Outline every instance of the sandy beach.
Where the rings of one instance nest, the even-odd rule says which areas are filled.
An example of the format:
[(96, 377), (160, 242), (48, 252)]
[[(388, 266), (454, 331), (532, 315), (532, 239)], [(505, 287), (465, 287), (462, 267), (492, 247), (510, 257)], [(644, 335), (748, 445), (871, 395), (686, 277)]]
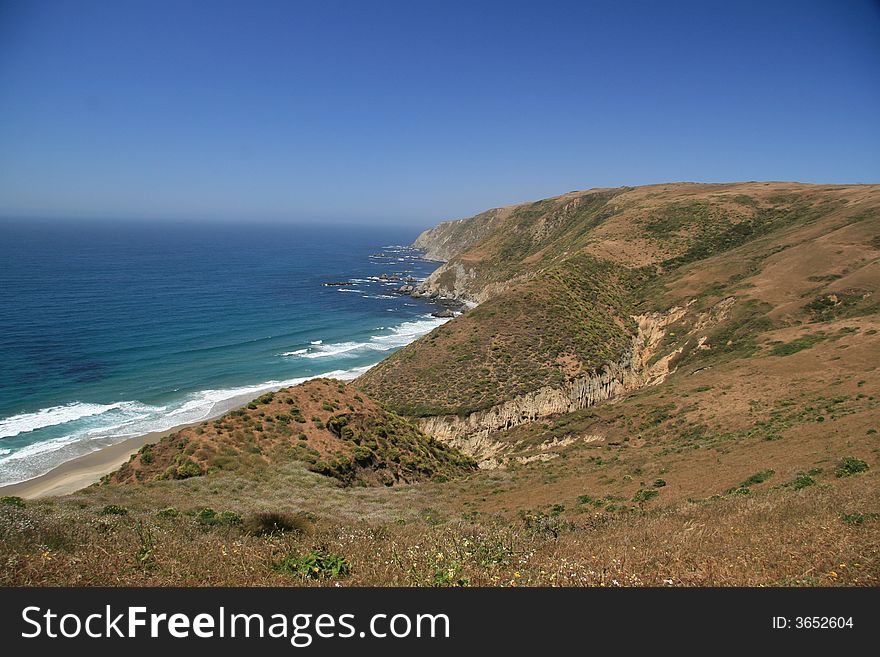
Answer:
[(18, 483), (0, 486), (0, 496), (17, 496), (27, 499), (50, 496), (67, 495), (99, 481), (101, 477), (116, 470), (144, 445), (158, 442), (162, 438), (189, 426), (218, 417), (231, 410), (241, 407), (253, 399), (253, 395), (248, 394), (232, 398), (216, 404), (210, 413), (199, 421), (178, 425), (169, 429), (133, 437), (72, 459), (61, 464), (44, 474)]
[(183, 427), (176, 427), (169, 430), (130, 438), (119, 443), (105, 447), (63, 463), (45, 474), (25, 481), (0, 487), (0, 496), (17, 496), (28, 499), (69, 494), (97, 482), (103, 476), (117, 469), (145, 444), (158, 442), (162, 438), (178, 430)]
[[(18, 483), (0, 486), (0, 496), (17, 496), (27, 499), (50, 496), (67, 495), (99, 481), (101, 477), (116, 470), (144, 445), (154, 443), (186, 427), (208, 421), (245, 405), (257, 397), (253, 393), (234, 397), (215, 404), (208, 415), (195, 422), (181, 424), (166, 430), (135, 436), (72, 459), (61, 464), (44, 474)], [(360, 368), (350, 372), (350, 376), (338, 377), (342, 380), (350, 380), (367, 368)], [(277, 391), (279, 387), (270, 387), (260, 392)]]

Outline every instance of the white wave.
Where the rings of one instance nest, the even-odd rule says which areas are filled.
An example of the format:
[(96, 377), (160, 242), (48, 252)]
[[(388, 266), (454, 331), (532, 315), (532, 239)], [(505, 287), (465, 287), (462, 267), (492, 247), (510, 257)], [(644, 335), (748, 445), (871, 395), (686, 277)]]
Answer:
[(362, 298), (373, 299), (391, 299), (395, 298), (395, 297), (391, 295), (387, 295), (379, 294), (377, 295), (362, 295)]
[[(79, 436), (69, 435), (49, 440), (37, 442), (26, 446), (0, 458), (0, 485), (20, 482), (48, 471), (53, 465), (46, 468), (41, 472), (28, 473), (28, 468), (24, 469), (26, 476), (17, 476), (16, 472), (10, 472), (7, 476), (6, 472), (10, 467), (11, 463), (24, 460), (29, 461), (28, 465), (38, 467), (35, 457), (55, 452), (80, 440)], [(62, 459), (57, 463), (60, 463), (67, 459)], [(92, 450), (85, 450), (84, 454)]]
[[(17, 449), (0, 448), (0, 486), (16, 483), (42, 475), (66, 461), (134, 436), (163, 431), (216, 417), (264, 393), (300, 384), (312, 378), (322, 377), (351, 380), (368, 370), (370, 365), (346, 370), (334, 370), (312, 377), (301, 377), (233, 388), (205, 390), (190, 394), (177, 406), (149, 406), (133, 400), (98, 406), (114, 407), (111, 411), (91, 416), (84, 416), (75, 421), (80, 426), (64, 436), (32, 443)], [(114, 420), (108, 424), (95, 425), (95, 421), (104, 421)]]
[(298, 356), (304, 354), (308, 352), (308, 348), (302, 348), (304, 349), (293, 350), (295, 351), (286, 352), (278, 354), (283, 357)]
[(421, 318), (416, 320), (405, 322), (395, 327), (391, 327), (391, 333), (386, 335), (376, 335), (371, 337), (371, 340), (384, 346), (388, 349), (403, 346), (428, 333), (439, 326), (447, 322), (451, 318), (437, 318), (430, 315), (426, 315)]
[(419, 319), (405, 322), (397, 326), (391, 328), (389, 334), (371, 336), (369, 341), (359, 342), (352, 341), (318, 345), (308, 349), (306, 353), (298, 353), (299, 357), (311, 359), (351, 356), (363, 351), (387, 351), (404, 346), (449, 320), (449, 318), (435, 318), (428, 314)]
[(16, 415), (0, 420), (0, 438), (10, 437), (29, 432), (42, 428), (68, 423), (80, 419), (101, 414), (120, 407), (120, 403), (106, 404), (85, 403), (76, 401), (65, 405), (41, 409), (35, 412)]
[(342, 292), (361, 292), (362, 290), (355, 288), (343, 288), (339, 287), (338, 286), (337, 291)]
[(148, 418), (149, 414), (144, 413), (133, 416), (126, 421), (115, 424), (100, 427), (86, 431), (86, 436), (103, 436), (129, 426), (134, 422)]
[[(67, 419), (62, 422), (54, 422), (20, 432), (16, 434), (2, 436), (9, 438), (39, 429), (66, 424), (74, 424), (78, 426), (80, 434), (93, 434), (97, 431), (119, 428), (127, 425), (134, 421), (163, 412), (168, 408), (164, 406), (151, 406), (135, 401), (124, 401), (110, 404), (85, 404), (78, 402), (74, 402), (64, 407), (54, 407), (58, 408), (72, 408), (76, 406), (94, 406), (104, 408), (102, 411), (66, 415)], [(54, 410), (54, 408), (48, 408), (29, 415), (40, 416)], [(106, 425), (107, 421), (115, 424)], [(99, 422), (97, 429), (93, 428)]]
[(321, 345), (323, 342), (323, 340), (316, 340), (309, 343), (312, 345)]
[(364, 347), (366, 343), (352, 342), (343, 342), (341, 343), (333, 343), (326, 345), (318, 345), (313, 349), (309, 349), (307, 353), (299, 355), (302, 357), (311, 359), (336, 356), (358, 350)]

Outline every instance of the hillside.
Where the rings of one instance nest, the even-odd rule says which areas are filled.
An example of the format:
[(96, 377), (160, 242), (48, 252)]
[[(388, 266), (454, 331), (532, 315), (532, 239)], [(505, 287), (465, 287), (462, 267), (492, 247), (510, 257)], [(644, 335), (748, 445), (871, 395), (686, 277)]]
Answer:
[(333, 477), (344, 483), (391, 485), (434, 478), (445, 479), (466, 473), (475, 466), (469, 458), (421, 433), (416, 427), (353, 391), (346, 385), (335, 380), (316, 379), (297, 386), (261, 396), (243, 408), (231, 412), (216, 420), (185, 428), (153, 444), (146, 445), (124, 465), (105, 480), (110, 483), (131, 483), (195, 477), (214, 472), (252, 472), (292, 461), (301, 462), (312, 471)]
[(416, 243), (431, 257), (447, 260), (418, 290), (479, 304), (388, 358), (353, 383), (318, 380), (268, 395), (217, 420), (187, 428), (142, 451), (103, 483), (61, 499), (3, 500), (0, 511), (0, 585), (247, 585), (556, 586), (877, 586), (880, 582), (880, 309), (880, 186), (836, 186), (765, 183), (677, 184), (580, 192), (488, 212), (427, 230)]
[[(391, 356), (360, 379), (359, 386), (405, 415), (425, 415), (469, 418), (472, 425), (494, 430), (499, 413), (507, 424), (539, 416), (582, 408), (608, 395), (582, 395), (589, 386), (629, 390), (657, 378), (665, 368), (751, 353), (770, 338), (767, 331), (840, 317), (868, 316), (876, 312), (878, 212), (880, 208), (880, 189), (876, 186), (814, 186), (779, 183), (750, 183), (723, 185), (682, 184), (571, 193), (551, 199), (484, 213), (471, 220), (442, 224), (416, 240), (430, 252), (436, 242), (442, 250), (461, 249), (426, 281), (419, 291), (481, 302), (477, 309)], [(540, 407), (553, 390), (569, 400)], [(480, 230), (467, 229), (472, 220)]]

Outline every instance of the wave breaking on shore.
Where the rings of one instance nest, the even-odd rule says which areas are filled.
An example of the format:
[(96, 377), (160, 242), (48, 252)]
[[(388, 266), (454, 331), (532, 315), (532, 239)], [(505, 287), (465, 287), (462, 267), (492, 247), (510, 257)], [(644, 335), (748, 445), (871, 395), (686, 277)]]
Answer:
[(404, 346), (448, 321), (450, 318), (437, 318), (428, 314), (416, 320), (404, 322), (397, 326), (392, 328), (390, 334), (373, 335), (366, 341), (348, 341), (324, 344), (321, 340), (311, 342), (309, 346), (281, 353), (279, 357), (288, 358), (294, 357), (309, 359), (314, 359), (351, 356), (368, 351), (385, 352)]
[(60, 436), (26, 445), (16, 450), (4, 448), (0, 453), (0, 486), (18, 483), (42, 475), (64, 462), (135, 436), (171, 430), (177, 427), (214, 418), (264, 393), (300, 384), (311, 379), (324, 377), (351, 380), (364, 373), (371, 365), (345, 370), (335, 370), (314, 376), (300, 377), (232, 388), (204, 390), (189, 394), (173, 406), (152, 406), (135, 401), (128, 401), (109, 404), (96, 404), (77, 402), (32, 413), (24, 413), (4, 419), (0, 425), (6, 438), (13, 438), (49, 426), (71, 425), (70, 431)]
[[(314, 375), (269, 381), (252, 385), (218, 389), (208, 389), (190, 393), (174, 403), (156, 407), (136, 400), (101, 403), (75, 401), (66, 404), (15, 415), (0, 420), (0, 486), (18, 483), (44, 474), (65, 462), (136, 436), (171, 430), (177, 427), (214, 418), (264, 393), (299, 384), (311, 379), (324, 377), (351, 380), (368, 370), (372, 364), (348, 369), (337, 369)], [(404, 346), (449, 320), (426, 315), (389, 328), (389, 333), (374, 335), (364, 342), (350, 341), (325, 344), (322, 339), (313, 340), (307, 345), (278, 355), (284, 358), (322, 359), (350, 357), (372, 351), (379, 355)], [(22, 444), (31, 432), (46, 429), (61, 434), (44, 440)]]

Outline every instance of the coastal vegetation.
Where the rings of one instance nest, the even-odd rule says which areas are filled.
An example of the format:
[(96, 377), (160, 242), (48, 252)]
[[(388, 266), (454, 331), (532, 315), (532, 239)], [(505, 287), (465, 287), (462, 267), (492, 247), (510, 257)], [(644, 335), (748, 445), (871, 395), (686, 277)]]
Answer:
[[(0, 499), (0, 585), (557, 586), (877, 586), (880, 582), (880, 442), (876, 419), (880, 410), (880, 317), (876, 303), (880, 254), (880, 188), (873, 186), (808, 186), (777, 182), (721, 185), (682, 184), (583, 192), (483, 213), (471, 220), (440, 224), (416, 242), (446, 263), (414, 293), (450, 296), (480, 304), (396, 353), (351, 384), (323, 378), (263, 396), (219, 418), (183, 429), (141, 450), (103, 482), (62, 498)], [(615, 367), (619, 386), (562, 412), (557, 400), (579, 380), (598, 387)]]
[[(328, 379), (317, 379), (299, 386), (263, 395), (247, 405), (216, 420), (185, 428), (143, 448), (116, 472), (105, 478), (106, 482), (142, 483), (172, 479), (185, 479), (223, 471), (254, 472), (289, 461), (301, 462), (310, 470), (334, 478), (345, 485), (381, 484), (387, 486), (426, 479), (450, 479), (473, 470), (477, 466), (472, 459), (424, 434), (410, 422), (362, 397), (342, 383)], [(309, 415), (313, 420), (306, 423), (304, 415)]]

